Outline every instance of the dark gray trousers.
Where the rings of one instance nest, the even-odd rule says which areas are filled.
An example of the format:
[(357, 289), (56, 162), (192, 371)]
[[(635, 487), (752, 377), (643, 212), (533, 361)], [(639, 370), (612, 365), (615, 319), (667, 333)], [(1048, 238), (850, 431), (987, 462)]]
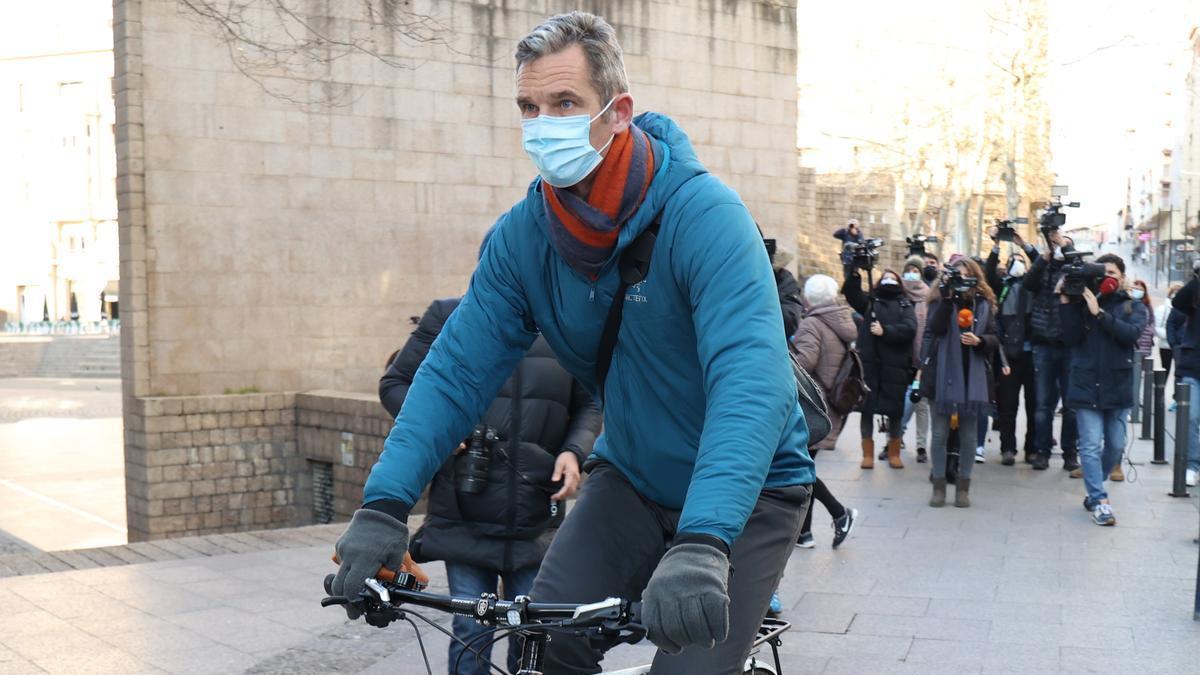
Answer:
[[(591, 470), (576, 504), (552, 542), (530, 594), (534, 600), (549, 602), (594, 602), (610, 597), (638, 599), (675, 534), (680, 512), (660, 506), (637, 493), (625, 477), (610, 464), (601, 463)], [(656, 654), (652, 670), (656, 675), (739, 674), (768, 608), (771, 595), (778, 586), (810, 502), (811, 485), (763, 490), (741, 536), (732, 546), (730, 593), (730, 638), (713, 649), (686, 649), (678, 655)], [(613, 645), (554, 632), (548, 645), (546, 671), (548, 675), (599, 673), (603, 653)]]

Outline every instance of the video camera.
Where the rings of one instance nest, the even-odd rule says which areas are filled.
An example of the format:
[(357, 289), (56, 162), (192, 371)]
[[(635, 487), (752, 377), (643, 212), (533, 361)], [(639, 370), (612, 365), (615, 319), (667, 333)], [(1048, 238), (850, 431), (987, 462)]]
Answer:
[(1063, 275), (1062, 294), (1074, 297), (1082, 296), (1085, 289), (1090, 289), (1098, 295), (1101, 281), (1106, 277), (1106, 265), (1084, 261), (1085, 257), (1091, 256), (1092, 252), (1076, 251), (1070, 251), (1063, 254), (1066, 260), (1062, 269)]
[(942, 286), (950, 289), (951, 293), (951, 297), (957, 297), (978, 285), (979, 280), (973, 277), (964, 277), (960, 269), (952, 266), (948, 266), (943, 269), (943, 275)]
[(926, 254), (926, 243), (939, 243), (939, 237), (932, 235), (917, 234), (906, 238), (906, 241), (909, 246), (908, 256), (915, 256), (924, 257)]
[(476, 427), (467, 443), (467, 449), (455, 458), (456, 489), (459, 493), (472, 495), (481, 493), (485, 490), (489, 480), (492, 453), (498, 441), (497, 429), (481, 424)]
[(1059, 230), (1066, 223), (1066, 214), (1061, 211), (1067, 207), (1076, 208), (1080, 207), (1080, 202), (1063, 202), (1062, 198), (1068, 194), (1068, 187), (1064, 185), (1054, 185), (1052, 189), (1052, 199), (1039, 218), (1039, 226), (1043, 234), (1049, 237), (1050, 233)]
[(860, 243), (856, 242), (847, 242), (843, 249), (852, 251), (853, 261), (853, 265), (865, 271), (871, 271), (879, 256), (878, 249), (884, 245), (885, 240), (880, 238), (867, 239)]
[(1014, 242), (1016, 231), (1013, 224), (1028, 224), (1028, 218), (1023, 217), (1019, 217), (1014, 219), (997, 219), (996, 224), (997, 230), (996, 241), (1009, 242)]

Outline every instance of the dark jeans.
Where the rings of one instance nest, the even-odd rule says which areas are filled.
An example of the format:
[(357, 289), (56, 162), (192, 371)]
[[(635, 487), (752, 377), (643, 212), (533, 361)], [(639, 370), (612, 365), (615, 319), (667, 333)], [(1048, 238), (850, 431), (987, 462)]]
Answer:
[[(821, 479), (817, 478), (813, 486), (813, 499), (821, 503), (833, 519), (841, 518), (847, 510), (834, 496)], [(813, 511), (811, 507), (806, 511), (801, 531), (803, 533), (811, 533), (811, 526)], [(810, 449), (810, 454), (815, 461), (819, 449)]]
[[(510, 600), (519, 595), (528, 595), (538, 570), (536, 565), (505, 573), (461, 563), (446, 561), (445, 565), (450, 595), (478, 597), (481, 593), (496, 593), (498, 576), (503, 578), (504, 598)], [(449, 644), (449, 667), (451, 672), (463, 675), (488, 675), (490, 668), (485, 664), (491, 653), (490, 638), (481, 638), (472, 644), (470, 640), (490, 630), (469, 617), (455, 616), (453, 620), (453, 633), (458, 639), (471, 644), (472, 651), (462, 656), (459, 662), (459, 656), (464, 650), (463, 646), (454, 641)], [(521, 650), (521, 640), (515, 635), (509, 638), (508, 660), (507, 664), (509, 672), (516, 672)], [(460, 664), (457, 671), (453, 670), (456, 662)], [(479, 654), (481, 659), (476, 658), (475, 653)]]
[[(602, 462), (590, 472), (577, 502), (552, 543), (534, 583), (532, 598), (547, 602), (594, 602), (610, 597), (638, 599), (674, 535), (680, 512), (657, 504), (640, 495), (614, 466)], [(739, 674), (797, 539), (811, 493), (810, 485), (763, 490), (743, 531), (732, 547), (731, 564), (737, 572), (730, 577), (729, 639), (712, 649), (687, 649), (675, 656), (657, 652), (653, 665), (655, 675), (679, 675), (701, 673), (717, 675)], [(599, 663), (612, 642), (576, 637), (564, 632), (552, 632), (545, 672), (557, 674), (600, 673)]]
[(1021, 356), (1008, 359), (1012, 374), (1005, 376), (1001, 374), (997, 381), (997, 405), (998, 409), (997, 426), (1000, 434), (1001, 452), (1017, 452), (1016, 425), (1020, 404), (1021, 390), (1024, 389), (1025, 416), (1026, 426), (1023, 449), (1028, 456), (1036, 450), (1036, 422), (1035, 418), (1037, 403), (1032, 352), (1024, 352)]
[[(1033, 348), (1033, 361), (1035, 372), (1035, 389), (1037, 396), (1037, 403), (1035, 419), (1036, 437), (1036, 449), (1041, 454), (1050, 455), (1053, 435), (1053, 420), (1060, 396), (1068, 390), (1070, 359), (1069, 352), (1062, 346), (1036, 344)], [(1066, 407), (1064, 400), (1060, 444), (1065, 460), (1077, 458), (1077, 441), (1078, 437), (1074, 411)]]
[[(865, 411), (860, 416), (860, 432), (863, 440), (873, 440), (874, 432), (874, 424), (875, 414)], [(897, 439), (902, 438), (904, 427), (901, 417), (887, 416), (887, 437), (890, 439)]]

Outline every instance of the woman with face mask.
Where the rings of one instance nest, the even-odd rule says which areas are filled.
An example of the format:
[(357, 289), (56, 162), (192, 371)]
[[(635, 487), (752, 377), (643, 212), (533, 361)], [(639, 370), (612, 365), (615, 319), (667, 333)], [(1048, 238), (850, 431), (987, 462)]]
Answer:
[[(960, 439), (969, 438), (977, 428), (979, 416), (986, 415), (993, 405), (992, 358), (1001, 343), (997, 334), (995, 295), (984, 280), (983, 269), (970, 258), (959, 257), (950, 263), (962, 280), (953, 278), (950, 273), (944, 273), (939, 283), (930, 289), (928, 317), (924, 338), (921, 395), (932, 401), (932, 449), (933, 491), (929, 506), (940, 507), (945, 506), (947, 482), (946, 478), (947, 444), (952, 417), (957, 416)], [(970, 507), (969, 492), (974, 461), (963, 459), (959, 464), (955, 501), (957, 507)], [(960, 440), (960, 447), (970, 447)]]
[(1016, 235), (1015, 246), (1003, 270), (999, 264), (999, 244), (997, 240), (984, 268), (988, 283), (997, 298), (997, 324), (1001, 346), (997, 356), (1003, 354), (1007, 367), (1000, 364), (998, 357), (993, 365), (995, 375), (997, 407), (996, 426), (1000, 436), (1002, 465), (1013, 466), (1018, 450), (1016, 424), (1023, 389), (1025, 406), (1025, 433), (1023, 447), (1025, 462), (1032, 463), (1036, 453), (1036, 439), (1035, 418), (1036, 407), (1033, 347), (1029, 337), (1029, 326), (1034, 297), (1024, 287), (1024, 279), (1029, 267), (1026, 252), (1022, 250), (1024, 242)]
[[(917, 322), (917, 330), (913, 340), (912, 359), (912, 378), (915, 383), (920, 369), (920, 358), (921, 342), (925, 326), (927, 305), (925, 299), (928, 292), (928, 284), (924, 277), (925, 260), (918, 256), (911, 256), (906, 261), (902, 274), (902, 285), (908, 298), (913, 304)], [(928, 434), (930, 424), (928, 400), (923, 399), (913, 400), (907, 395), (904, 401), (904, 412), (902, 420), (902, 435), (907, 433), (912, 417), (916, 417), (915, 439), (916, 443), (916, 457), (918, 464), (927, 462)], [(886, 448), (879, 458), (886, 459)]]
[[(1148, 288), (1146, 282), (1139, 279), (1134, 281), (1130, 287), (1129, 293), (1131, 300), (1144, 304), (1149, 320), (1144, 327), (1135, 347), (1133, 377), (1133, 398), (1135, 406), (1139, 406), (1142, 401), (1142, 363), (1145, 358), (1153, 355), (1155, 344), (1156, 311), (1148, 293)], [(1123, 480), (1123, 476), (1113, 480)], [(1147, 414), (1143, 409), (1142, 414)]]
[(866, 383), (871, 391), (861, 407), (860, 430), (862, 437), (862, 469), (873, 469), (875, 457), (873, 422), (875, 415), (884, 415), (888, 421), (887, 459), (891, 468), (904, 468), (900, 456), (904, 403), (912, 368), (912, 342), (917, 333), (917, 322), (915, 310), (902, 285), (900, 275), (889, 269), (882, 271), (877, 285), (868, 292), (863, 291), (861, 276), (856, 268), (848, 266), (842, 291), (849, 305), (862, 316), (856, 346), (862, 358)]

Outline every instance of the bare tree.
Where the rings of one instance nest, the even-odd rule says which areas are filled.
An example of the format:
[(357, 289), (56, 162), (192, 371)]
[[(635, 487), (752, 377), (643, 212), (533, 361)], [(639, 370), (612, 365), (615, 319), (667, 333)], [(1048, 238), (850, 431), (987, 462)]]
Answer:
[[(336, 83), (331, 76), (333, 65), (340, 60), (357, 56), (365, 56), (394, 68), (411, 68), (422, 63), (414, 48), (437, 45), (455, 50), (448, 41), (449, 25), (433, 16), (412, 11), (408, 0), (342, 0), (333, 3), (298, 0), (177, 0), (180, 11), (205, 25), (227, 47), (234, 66), (271, 96), (296, 103), (335, 106), (349, 105), (353, 99), (351, 87), (345, 83)], [(313, 79), (324, 80), (319, 87), (308, 86)], [(330, 4), (337, 5), (340, 15), (331, 10)]]

